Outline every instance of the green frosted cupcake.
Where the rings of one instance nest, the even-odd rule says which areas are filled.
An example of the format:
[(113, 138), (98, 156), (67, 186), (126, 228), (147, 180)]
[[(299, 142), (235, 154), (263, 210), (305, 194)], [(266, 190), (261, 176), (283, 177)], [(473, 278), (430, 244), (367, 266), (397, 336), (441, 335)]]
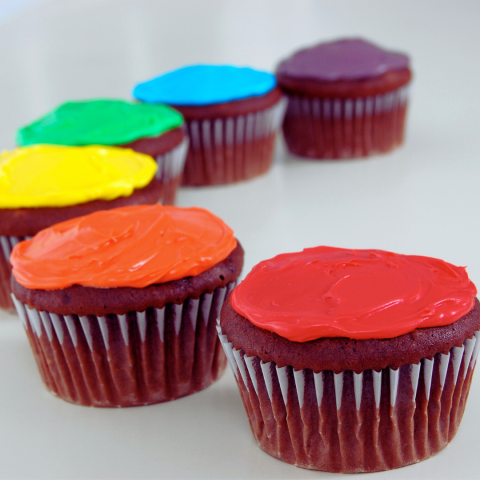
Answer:
[(183, 128), (184, 120), (180, 113), (164, 104), (147, 105), (109, 99), (97, 99), (93, 100), (66, 102), (39, 119), (19, 129), (15, 140), (20, 147), (36, 144), (51, 144), (72, 146), (95, 145), (105, 145), (129, 148), (141, 153), (151, 155), (158, 163), (157, 178), (164, 184), (163, 193), (160, 202), (164, 204), (173, 204), (183, 170), (188, 143)]

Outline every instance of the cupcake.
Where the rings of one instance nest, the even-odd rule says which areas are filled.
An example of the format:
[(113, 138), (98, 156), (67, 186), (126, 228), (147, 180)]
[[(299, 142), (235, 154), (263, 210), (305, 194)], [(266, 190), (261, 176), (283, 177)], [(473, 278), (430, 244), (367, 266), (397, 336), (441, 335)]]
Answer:
[(345, 39), (333, 42), (320, 44), (297, 52), (279, 64), (276, 72), (278, 84), (288, 97), (288, 106), (283, 125), (284, 138), (289, 151), (298, 156), (317, 159), (357, 158), (390, 151), (403, 143), (409, 83), (412, 75), (409, 66), (409, 60), (406, 55), (382, 49), (361, 39)]
[(480, 345), (480, 305), (475, 296), (477, 292), (464, 269), (434, 258), (396, 254), (379, 250), (352, 250), (327, 247), (318, 247), (278, 256), (258, 264), (232, 293), (222, 310), (218, 331), (238, 384), (253, 434), (260, 447), (274, 457), (303, 468), (342, 473), (374, 472), (397, 468), (424, 460), (444, 448), (457, 432), (464, 410)]
[(272, 164), (276, 134), (284, 114), (285, 102), (272, 74), (252, 69), (223, 65), (195, 65), (178, 69), (137, 85), (133, 92), (135, 98), (148, 104), (165, 103), (172, 106), (181, 112), (185, 118), (190, 142), (182, 184), (188, 186), (197, 186), (225, 184), (246, 180), (265, 173)]
[(0, 154), (0, 308), (15, 310), (10, 295), (10, 271), (9, 259), (11, 250), (18, 242), (34, 235), (41, 230), (54, 224), (65, 220), (97, 211), (129, 205), (156, 203), (162, 194), (162, 184), (155, 176), (157, 165), (150, 156), (138, 153), (131, 150), (108, 147), (73, 147), (38, 145), (21, 148)]
[(216, 322), (225, 297), (233, 287), (243, 265), (243, 251), (230, 228), (216, 216), (204, 209), (172, 207), (157, 204), (126, 207), (98, 212), (57, 224), (40, 232), (30, 240), (19, 243), (13, 250), (11, 260), (13, 267), (12, 287), (14, 301), (28, 337), (43, 381), (52, 393), (69, 402), (94, 407), (124, 407), (144, 405), (167, 401), (195, 393), (207, 387), (221, 375), (226, 365), (226, 360), (217, 337)]
[(16, 138), (18, 146), (27, 146), (37, 144), (50, 144), (72, 146), (103, 145), (123, 147), (152, 156), (158, 162), (157, 178), (162, 184), (162, 194), (159, 200), (164, 204), (173, 204), (182, 173), (188, 146), (188, 141), (183, 131), (183, 118), (178, 112), (165, 105), (150, 105), (136, 104), (120, 100), (104, 99), (82, 101), (71, 101), (61, 105), (41, 118), (18, 130)]

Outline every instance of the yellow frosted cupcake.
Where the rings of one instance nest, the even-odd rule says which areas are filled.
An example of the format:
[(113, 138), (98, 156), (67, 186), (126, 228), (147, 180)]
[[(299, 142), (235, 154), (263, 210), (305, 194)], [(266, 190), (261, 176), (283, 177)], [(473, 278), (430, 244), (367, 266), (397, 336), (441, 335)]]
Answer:
[(82, 147), (71, 147), (47, 145), (37, 145), (3, 152), (0, 156), (0, 308), (14, 310), (10, 295), (10, 272), (9, 259), (12, 248), (20, 241), (56, 223), (97, 211), (137, 204), (154, 204), (159, 200), (161, 193), (161, 183), (155, 177), (157, 165), (150, 156), (138, 153), (130, 149), (94, 146)]

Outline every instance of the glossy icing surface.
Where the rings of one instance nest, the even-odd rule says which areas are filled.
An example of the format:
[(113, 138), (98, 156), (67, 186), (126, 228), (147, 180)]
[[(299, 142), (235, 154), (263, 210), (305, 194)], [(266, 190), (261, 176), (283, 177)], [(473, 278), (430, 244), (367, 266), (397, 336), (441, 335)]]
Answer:
[(134, 189), (145, 187), (153, 178), (157, 169), (157, 164), (150, 156), (134, 152), (133, 150), (121, 148), (92, 146), (86, 147), (75, 147), (44, 145), (36, 145), (3, 152), (0, 156), (0, 208), (60, 207), (79, 204), (94, 200), (110, 200), (123, 196), (130, 196)]
[(151, 136), (158, 136), (167, 131), (179, 127), (183, 122), (183, 118), (180, 113), (165, 105), (160, 105), (137, 104), (120, 100), (97, 99), (93, 100), (66, 102), (36, 121), (18, 130), (16, 140), (18, 146), (25, 146), (35, 144), (51, 144), (75, 146), (90, 145), (119, 145), (131, 142), (140, 138)]
[(163, 103), (180, 106), (200, 106), (228, 102), (266, 94), (276, 86), (276, 79), (273, 74), (246, 67), (238, 67), (226, 65), (191, 65), (172, 71), (137, 85), (133, 91), (133, 96), (139, 100), (148, 103)]
[(345, 39), (332, 42), (320, 44), (297, 52), (279, 64), (277, 74), (289, 77), (311, 79), (320, 81), (355, 80), (372, 78), (380, 76), (388, 71), (408, 68), (409, 60), (407, 56), (400, 53), (384, 50), (369, 42), (359, 39)]
[(259, 327), (273, 332), (292, 341), (301, 342), (327, 337), (345, 337), (354, 339), (393, 338), (420, 328), (448, 325), (458, 320), (472, 309), (477, 290), (468, 277), (464, 267), (458, 267), (435, 258), (399, 254), (378, 250), (352, 250), (321, 246), (294, 253), (279, 255), (256, 265), (239, 286), (235, 288), (231, 296), (231, 307)]
[(220, 219), (207, 210), (196, 208), (181, 208), (156, 204), (126, 207), (98, 212), (61, 223), (41, 231), (30, 240), (19, 243), (13, 250), (11, 257), (15, 279), (23, 286), (32, 289), (61, 289), (76, 284), (99, 288), (122, 287), (142, 288), (153, 284), (166, 282), (200, 274), (222, 261), (233, 251), (237, 244), (233, 231)]

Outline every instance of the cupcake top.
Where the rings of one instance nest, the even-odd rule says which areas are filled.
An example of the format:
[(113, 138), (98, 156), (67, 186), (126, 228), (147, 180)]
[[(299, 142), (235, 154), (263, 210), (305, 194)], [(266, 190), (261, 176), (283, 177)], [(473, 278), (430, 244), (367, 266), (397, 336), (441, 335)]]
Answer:
[(131, 103), (121, 100), (97, 99), (93, 100), (66, 102), (41, 118), (18, 130), (16, 140), (18, 146), (25, 146), (35, 144), (51, 144), (75, 146), (90, 145), (117, 145), (126, 144), (143, 137), (159, 136), (167, 131), (182, 126), (183, 118), (180, 113), (165, 105), (151, 105)]
[(300, 50), (279, 64), (277, 71), (277, 75), (294, 79), (296, 78), (309, 79), (322, 82), (333, 82), (343, 80), (360, 80), (378, 77), (390, 71), (405, 69), (409, 67), (409, 58), (403, 54), (382, 49), (371, 43), (361, 39), (344, 39), (327, 43), (322, 43), (312, 47)]
[(130, 196), (135, 189), (144, 187), (152, 181), (157, 169), (157, 164), (150, 156), (134, 152), (129, 149), (93, 146), (89, 147), (74, 147), (43, 145), (36, 145), (3, 152), (0, 156), (0, 209), (10, 209), (40, 207), (60, 207), (74, 205), (95, 200), (110, 200), (123, 196)]
[(233, 231), (220, 219), (208, 211), (200, 208), (181, 208), (156, 204), (127, 207), (98, 212), (57, 224), (40, 232), (30, 240), (19, 243), (13, 250), (11, 257), (14, 276), (18, 283), (26, 288), (48, 290), (61, 289), (76, 285), (101, 288), (122, 287), (141, 288), (201, 274), (228, 257), (237, 245)]
[(463, 317), (473, 308), (477, 291), (474, 285), (469, 279), (464, 267), (458, 267), (438, 259), (420, 256), (404, 255), (378, 250), (352, 250), (321, 246), (283, 255), (258, 263), (231, 295), (231, 305), (235, 311), (257, 326), (295, 342), (302, 342), (329, 337), (345, 337), (353, 339), (377, 339), (394, 338), (419, 328), (447, 326)]
[(137, 85), (133, 91), (133, 95), (136, 99), (148, 103), (164, 103), (176, 106), (201, 106), (222, 103), (265, 95), (276, 87), (276, 80), (274, 75), (270, 73), (253, 69), (248, 67), (238, 67), (226, 65), (191, 65), (172, 71)]

